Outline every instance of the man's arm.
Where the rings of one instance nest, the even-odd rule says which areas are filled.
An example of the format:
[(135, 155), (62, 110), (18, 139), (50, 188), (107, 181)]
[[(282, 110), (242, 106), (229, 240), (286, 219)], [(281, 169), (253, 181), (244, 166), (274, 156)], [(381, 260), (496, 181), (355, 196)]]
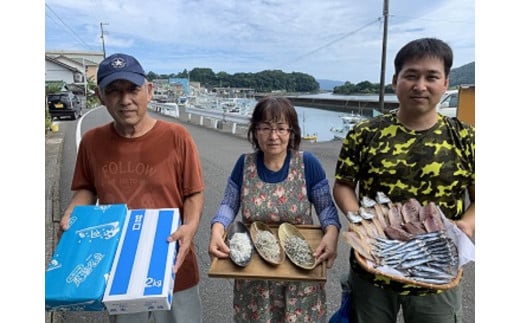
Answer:
[(460, 220), (455, 221), (455, 223), (459, 229), (461, 229), (468, 237), (472, 238), (474, 234), (475, 230), (475, 187), (471, 186), (468, 190), (469, 195), (470, 203), (468, 207), (462, 216)]
[(184, 202), (183, 211), (183, 224), (173, 233), (168, 238), (168, 242), (179, 241), (179, 248), (176, 263), (174, 269), (175, 274), (183, 263), (188, 252), (199, 225), (204, 203), (204, 196), (203, 191), (187, 196)]
[(333, 187), (333, 193), (334, 199), (338, 207), (344, 215), (349, 211), (358, 211), (359, 207), (358, 199), (355, 190), (355, 183), (350, 182), (346, 182), (335, 180)]

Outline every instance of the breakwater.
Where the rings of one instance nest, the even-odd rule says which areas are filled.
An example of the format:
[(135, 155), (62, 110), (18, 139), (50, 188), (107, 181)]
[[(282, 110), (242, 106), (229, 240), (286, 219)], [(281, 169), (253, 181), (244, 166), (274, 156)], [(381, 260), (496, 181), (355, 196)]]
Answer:
[[(385, 99), (383, 111), (380, 108), (379, 99), (373, 96), (337, 96), (329, 94), (320, 94), (316, 95), (283, 95), (292, 101), (295, 106), (309, 107), (348, 114), (354, 113), (369, 117), (374, 115), (374, 110), (383, 113), (399, 107), (399, 103), (395, 97)], [(277, 95), (279, 94), (265, 93), (257, 93), (255, 96), (256, 99), (260, 99), (268, 95)]]

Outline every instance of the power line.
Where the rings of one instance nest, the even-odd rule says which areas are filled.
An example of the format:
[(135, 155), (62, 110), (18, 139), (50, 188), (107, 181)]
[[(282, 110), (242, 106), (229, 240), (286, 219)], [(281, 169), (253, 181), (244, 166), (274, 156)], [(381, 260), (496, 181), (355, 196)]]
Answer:
[(56, 18), (68, 29), (75, 38), (87, 48), (92, 50), (93, 48), (87, 44), (78, 36), (74, 30), (65, 23), (47, 3), (45, 5), (49, 10), (49, 11), (53, 13)]
[(330, 46), (335, 43), (339, 42), (347, 37), (352, 35), (358, 32), (375, 23), (379, 23), (379, 18), (366, 24), (351, 32), (342, 35), (338, 38), (324, 45), (317, 48), (298, 57), (292, 60), (290, 63), (293, 63), (313, 54), (321, 50)]

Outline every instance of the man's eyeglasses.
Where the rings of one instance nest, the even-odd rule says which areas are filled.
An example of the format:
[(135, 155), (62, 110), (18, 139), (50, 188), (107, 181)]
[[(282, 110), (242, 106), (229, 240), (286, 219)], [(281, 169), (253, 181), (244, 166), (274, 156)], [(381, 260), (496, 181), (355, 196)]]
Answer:
[(256, 128), (256, 130), (259, 134), (264, 135), (269, 135), (273, 130), (276, 134), (281, 135), (285, 135), (289, 134), (292, 129), (290, 128), (279, 127), (275, 128), (265, 127), (260, 127)]

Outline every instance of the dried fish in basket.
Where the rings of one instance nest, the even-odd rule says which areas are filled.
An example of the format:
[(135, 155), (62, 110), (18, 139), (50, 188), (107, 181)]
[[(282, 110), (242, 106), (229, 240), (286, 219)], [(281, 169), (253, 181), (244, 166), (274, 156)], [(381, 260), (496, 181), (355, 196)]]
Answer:
[(256, 221), (251, 224), (250, 231), (251, 238), (256, 250), (262, 259), (268, 263), (274, 265), (278, 265), (284, 262), (285, 258), (285, 254), (279, 240), (268, 225), (261, 221)]
[(309, 270), (313, 269), (317, 266), (317, 262), (314, 256), (314, 251), (313, 249), (303, 235), (297, 228), (297, 227), (287, 222), (280, 225), (278, 231), (278, 235), (283, 248), (286, 254), (293, 264), (301, 268)]
[(375, 215), (371, 218), (364, 217), (358, 221), (350, 221), (348, 231), (342, 233), (343, 237), (354, 250), (355, 257), (361, 266), (369, 272), (385, 276), (399, 282), (437, 290), (442, 290), (454, 287), (459, 283), (462, 275), (462, 270), (459, 266), (458, 250), (451, 238), (446, 235), (446, 229), (443, 222), (442, 213), (434, 203), (430, 202), (423, 206), (413, 198), (403, 203), (392, 203), (383, 193), (376, 197), (377, 203), (369, 207), (366, 202), (372, 200), (368, 198), (361, 201), (361, 208)]
[(455, 277), (450, 281), (448, 283), (440, 284), (429, 283), (424, 281), (422, 282), (415, 279), (404, 277), (399, 275), (395, 275), (385, 272), (373, 267), (373, 265), (368, 263), (368, 261), (356, 251), (354, 251), (355, 257), (359, 264), (366, 270), (374, 274), (377, 274), (388, 277), (393, 280), (405, 284), (412, 284), (421, 287), (437, 290), (444, 290), (452, 288), (458, 285), (462, 277), (462, 268), (459, 268)]

